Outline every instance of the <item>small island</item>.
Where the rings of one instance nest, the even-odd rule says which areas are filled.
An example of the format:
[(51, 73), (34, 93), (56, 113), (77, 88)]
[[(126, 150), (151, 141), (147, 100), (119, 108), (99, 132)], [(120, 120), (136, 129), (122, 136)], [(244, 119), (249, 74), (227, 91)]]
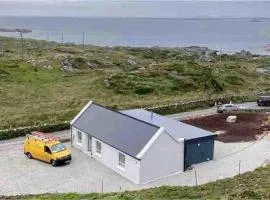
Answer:
[(12, 29), (4, 28), (0, 28), (0, 32), (14, 32), (29, 33), (33, 31), (29, 29)]

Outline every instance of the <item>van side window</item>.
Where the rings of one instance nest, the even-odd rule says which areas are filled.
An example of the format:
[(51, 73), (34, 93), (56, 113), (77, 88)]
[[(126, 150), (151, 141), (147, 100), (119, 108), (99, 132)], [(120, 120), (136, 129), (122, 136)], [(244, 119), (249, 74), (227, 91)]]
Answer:
[(45, 152), (49, 153), (50, 155), (51, 153), (51, 152), (48, 146), (44, 146)]

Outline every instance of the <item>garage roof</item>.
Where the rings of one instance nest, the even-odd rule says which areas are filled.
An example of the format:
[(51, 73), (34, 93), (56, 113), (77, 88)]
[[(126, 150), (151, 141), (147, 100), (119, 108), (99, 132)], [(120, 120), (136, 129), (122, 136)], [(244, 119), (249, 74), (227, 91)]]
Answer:
[(215, 134), (209, 131), (198, 128), (179, 121), (150, 112), (142, 109), (135, 109), (131, 110), (126, 110), (121, 112), (123, 113), (133, 117), (144, 121), (155, 125), (160, 127), (164, 127), (167, 132), (177, 140), (183, 138), (186, 140), (190, 140), (192, 139), (210, 136), (214, 136)]
[(101, 141), (131, 156), (135, 158), (138, 154), (152, 137), (158, 131), (160, 127), (142, 120), (133, 117), (120, 112), (113, 111), (109, 109), (95, 103), (91, 102), (85, 106), (85, 108), (71, 121), (71, 125), (85, 133), (89, 134)]

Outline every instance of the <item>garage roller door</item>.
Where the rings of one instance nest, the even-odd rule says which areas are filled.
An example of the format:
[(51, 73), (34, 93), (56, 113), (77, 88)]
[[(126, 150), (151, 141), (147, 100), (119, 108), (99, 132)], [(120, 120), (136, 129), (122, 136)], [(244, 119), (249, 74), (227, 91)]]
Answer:
[(184, 168), (186, 169), (192, 165), (193, 164), (199, 163), (213, 159), (214, 143), (214, 137), (212, 136), (208, 137), (198, 138), (195, 139), (187, 140), (185, 142), (185, 155), (184, 160), (185, 158)]

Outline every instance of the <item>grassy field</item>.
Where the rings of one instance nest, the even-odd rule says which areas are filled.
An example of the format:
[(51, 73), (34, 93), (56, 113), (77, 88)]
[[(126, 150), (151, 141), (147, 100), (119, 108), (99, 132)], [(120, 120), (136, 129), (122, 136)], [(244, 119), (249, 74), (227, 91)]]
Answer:
[(126, 192), (118, 193), (98, 194), (94, 193), (90, 194), (78, 194), (74, 193), (66, 194), (52, 194), (36, 195), (32, 195), (9, 197), (2, 197), (3, 200), (23, 199), (36, 200), (51, 200), (66, 199), (77, 200), (81, 199), (110, 200), (130, 200), (134, 199), (138, 200), (151, 199), (191, 199), (270, 199), (270, 165), (258, 169), (253, 172), (249, 172), (232, 178), (221, 180), (203, 185), (194, 187), (174, 187), (164, 186), (156, 188), (137, 191)]
[[(198, 99), (204, 99), (223, 94), (238, 94), (261, 90), (270, 89), (270, 76), (262, 72), (270, 67), (270, 58), (262, 57), (247, 57), (231, 55), (214, 56), (212, 52), (187, 49), (145, 48), (117, 47), (111, 48), (107, 47), (85, 46), (30, 40), (25, 40), (22, 54), (20, 40), (0, 37), (0, 129), (44, 123), (51, 123), (69, 120), (90, 100), (120, 109), (136, 107), (157, 105), (167, 103)], [(259, 73), (258, 68), (262, 69)]]

